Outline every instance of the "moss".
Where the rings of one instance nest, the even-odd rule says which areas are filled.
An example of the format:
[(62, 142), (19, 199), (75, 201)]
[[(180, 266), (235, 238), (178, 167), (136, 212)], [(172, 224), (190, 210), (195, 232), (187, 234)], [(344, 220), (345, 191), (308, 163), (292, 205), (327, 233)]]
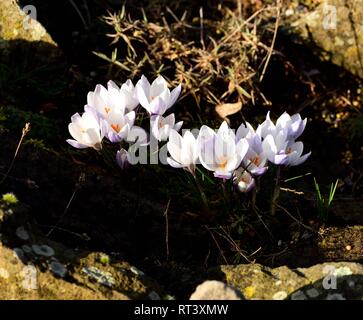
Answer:
[(104, 265), (109, 265), (110, 263), (110, 259), (108, 255), (104, 254), (100, 254), (99, 258), (99, 262)]
[(7, 194), (3, 194), (2, 199), (6, 204), (10, 205), (18, 203), (18, 200), (16, 196), (12, 193), (5, 193)]

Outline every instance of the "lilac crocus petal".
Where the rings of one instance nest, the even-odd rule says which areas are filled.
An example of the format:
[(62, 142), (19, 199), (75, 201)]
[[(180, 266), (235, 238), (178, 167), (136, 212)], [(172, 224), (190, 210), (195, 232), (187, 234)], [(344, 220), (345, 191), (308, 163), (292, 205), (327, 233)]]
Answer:
[(268, 169), (268, 167), (266, 166), (264, 167), (257, 167), (253, 169), (250, 170), (251, 174), (253, 174), (255, 176), (260, 176), (264, 174), (265, 174)]
[(170, 95), (169, 106), (167, 107), (170, 107), (175, 104), (175, 103), (179, 96), (181, 92), (181, 84), (178, 85), (178, 86), (171, 91)]
[(67, 139), (66, 142), (70, 144), (72, 146), (76, 148), (81, 149), (87, 148), (90, 146), (85, 145), (80, 143), (75, 140), (71, 139)]
[(254, 135), (256, 135), (254, 130), (250, 123), (246, 122), (246, 124), (241, 124), (237, 130), (236, 135), (236, 142), (237, 142), (243, 138), (251, 139)]
[(182, 168), (185, 166), (181, 164), (172, 159), (173, 158), (168, 157), (167, 160), (168, 164), (173, 167), (176, 168)]
[(276, 129), (276, 127), (270, 118), (270, 112), (269, 110), (266, 116), (266, 119), (263, 123), (259, 125), (256, 131), (256, 132), (261, 138), (265, 138), (267, 135), (271, 134), (273, 135)]
[(311, 152), (308, 152), (308, 153), (302, 156), (298, 159), (291, 163), (290, 162), (290, 166), (296, 166), (301, 164), (306, 161), (311, 154)]
[(239, 168), (234, 172), (233, 177), (233, 181), (238, 190), (245, 193), (250, 191), (251, 190), (255, 187), (255, 180), (249, 172), (242, 168)]
[(216, 171), (213, 173), (214, 177), (221, 179), (225, 179), (228, 180), (232, 177), (232, 173), (230, 172), (220, 172)]

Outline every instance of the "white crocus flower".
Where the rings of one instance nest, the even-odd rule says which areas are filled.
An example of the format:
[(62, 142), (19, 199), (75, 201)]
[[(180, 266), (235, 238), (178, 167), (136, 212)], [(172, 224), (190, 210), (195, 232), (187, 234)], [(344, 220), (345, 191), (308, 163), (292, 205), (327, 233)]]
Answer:
[(169, 165), (175, 168), (183, 168), (187, 170), (194, 176), (195, 174), (195, 167), (198, 160), (198, 155), (197, 140), (190, 131), (186, 131), (182, 137), (175, 129), (170, 129), (169, 140), (167, 144), (167, 149), (171, 156), (166, 159)]
[(93, 113), (86, 112), (81, 116), (77, 113), (71, 117), (71, 122), (68, 127), (69, 131), (71, 135), (74, 139), (68, 139), (67, 142), (71, 145), (76, 148), (86, 148), (91, 147), (99, 151), (102, 147), (102, 140), (105, 134), (105, 127), (101, 126), (95, 117)]
[(109, 81), (107, 85), (108, 85), (108, 90), (112, 98), (115, 99), (119, 100), (122, 104), (122, 108), (126, 108), (126, 111), (131, 111), (135, 109), (139, 104), (136, 94), (135, 86), (133, 85), (132, 81), (128, 79), (126, 82), (121, 85), (120, 89), (113, 81)]
[(165, 80), (161, 75), (154, 80), (151, 85), (143, 74), (141, 78), (136, 85), (136, 93), (139, 101), (142, 106), (148, 111), (150, 115), (163, 115), (176, 101), (181, 91), (181, 86), (180, 84), (170, 92), (170, 91)]
[(214, 171), (214, 176), (220, 178), (227, 179), (231, 178), (233, 171), (240, 165), (248, 150), (249, 146), (246, 139), (242, 139), (236, 143), (236, 139), (234, 133), (228, 126), (226, 122), (223, 122), (217, 132), (217, 133), (207, 126), (202, 126), (198, 139), (199, 158), (201, 163), (207, 170)]
[(154, 137), (159, 141), (165, 141), (168, 139), (171, 129), (173, 129), (177, 131), (179, 131), (182, 126), (183, 122), (184, 121), (182, 121), (175, 123), (175, 115), (173, 114), (168, 115), (170, 116), (165, 117), (158, 115), (151, 116), (150, 123), (150, 125), (151, 131)]
[(286, 112), (285, 112), (277, 119), (276, 124), (276, 130), (278, 131), (283, 130), (287, 130), (287, 139), (290, 140), (294, 140), (298, 138), (303, 132), (305, 128), (307, 121), (307, 119), (302, 120), (300, 114), (295, 114), (290, 117), (290, 115)]
[(109, 113), (106, 117), (100, 120), (103, 125), (107, 128), (106, 137), (113, 143), (121, 141), (127, 138), (129, 134), (130, 130), (133, 126), (135, 121), (135, 116), (136, 116), (134, 111), (128, 112), (130, 113), (124, 114), (122, 111), (114, 110)]
[(87, 96), (87, 108), (92, 108), (102, 117), (106, 117), (111, 112), (115, 110), (122, 112), (124, 112), (124, 104), (120, 98), (117, 92), (116, 94), (116, 90), (107, 90), (103, 85), (98, 84), (93, 92), (89, 92)]
[(303, 149), (303, 142), (295, 142), (295, 139), (301, 135), (306, 125), (306, 119), (302, 120), (300, 114), (295, 114), (290, 117), (286, 112), (281, 115), (276, 122), (276, 125), (272, 122), (268, 112), (265, 121), (257, 128), (256, 132), (259, 137), (263, 138), (262, 147), (264, 154), (268, 159), (271, 162), (277, 165), (297, 165), (302, 163), (309, 157), (311, 153), (301, 156)]
[(127, 80), (120, 88), (112, 81), (107, 82), (107, 89), (103, 86), (99, 84), (96, 87), (94, 91), (88, 93), (87, 98), (87, 106), (93, 108), (97, 113), (103, 117), (107, 117), (111, 112), (116, 111), (126, 113), (131, 111), (135, 109), (138, 104), (138, 100), (136, 96), (135, 88), (131, 81), (132, 80)]

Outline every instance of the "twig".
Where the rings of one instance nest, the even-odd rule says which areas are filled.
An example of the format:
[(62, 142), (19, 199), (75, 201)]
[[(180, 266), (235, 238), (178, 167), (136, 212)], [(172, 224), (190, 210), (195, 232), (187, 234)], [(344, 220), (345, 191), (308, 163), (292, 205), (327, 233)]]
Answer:
[(280, 20), (281, 6), (281, 0), (278, 0), (277, 3), (277, 15), (275, 25), (274, 33), (272, 41), (268, 54), (263, 70), (260, 78), (259, 80), (261, 83), (263, 79), (269, 63), (271, 57), (273, 52), (273, 50), (275, 43)]
[(280, 190), (283, 191), (292, 193), (298, 195), (304, 195), (304, 192), (295, 190), (293, 189), (280, 187)]
[(85, 174), (83, 173), (81, 173), (77, 182), (74, 190), (71, 196), (63, 213), (57, 222), (46, 235), (46, 237), (49, 237), (53, 231), (57, 228), (59, 224), (67, 213), (71, 204), (71, 203), (73, 200), (77, 191), (78, 191), (85, 179)]
[(203, 11), (203, 7), (200, 7), (199, 13), (200, 17), (200, 41), (202, 45), (203, 50), (205, 50), (204, 35), (204, 24)]
[(168, 212), (171, 200), (172, 199), (169, 199), (165, 210), (164, 213), (166, 225), (165, 241), (166, 245), (166, 259), (168, 262), (169, 258), (169, 234), (168, 217)]
[(74, 1), (73, 0), (69, 0), (70, 3), (73, 7), (77, 13), (80, 18), (85, 29), (86, 30), (90, 29), (89, 28), (81, 12)]
[(30, 130), (30, 123), (26, 123), (23, 129), (22, 130), (22, 135), (19, 141), (15, 152), (13, 158), (7, 171), (4, 175), (4, 176), (0, 182), (0, 185), (5, 181), (13, 167), (16, 158), (23, 140), (26, 135)]
[(205, 226), (205, 227), (208, 231), (216, 244), (217, 247), (226, 265), (228, 265), (228, 262), (223, 253), (223, 252), (220, 247), (216, 239), (211, 231), (208, 227), (209, 226)]
[(318, 231), (317, 231), (303, 223), (303, 222), (300, 221), (291, 214), (287, 209), (276, 203), (275, 205), (282, 210), (291, 218), (296, 222), (314, 233), (318, 233)]
[(223, 227), (221, 227), (219, 228), (223, 231), (224, 235), (222, 234), (219, 235), (221, 236), (231, 243), (235, 248), (238, 253), (249, 263), (253, 262), (245, 255), (243, 253), (241, 249), (233, 239), (227, 232)]
[(275, 215), (277, 202), (278, 199), (280, 194), (280, 186), (281, 166), (277, 166), (275, 182), (273, 193), (271, 201), (271, 207), (270, 212), (272, 216)]

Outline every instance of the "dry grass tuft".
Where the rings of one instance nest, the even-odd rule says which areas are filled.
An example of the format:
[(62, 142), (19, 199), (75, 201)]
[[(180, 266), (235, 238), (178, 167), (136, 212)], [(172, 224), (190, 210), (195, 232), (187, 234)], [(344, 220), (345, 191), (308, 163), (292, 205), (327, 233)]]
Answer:
[(133, 78), (144, 73), (149, 76), (155, 76), (162, 73), (174, 86), (182, 81), (184, 90), (182, 98), (192, 97), (199, 109), (217, 105), (224, 103), (240, 102), (254, 104), (259, 100), (263, 104), (270, 104), (258, 88), (259, 80), (267, 58), (271, 50), (271, 43), (263, 44), (262, 38), (272, 39), (274, 31), (274, 23), (271, 19), (276, 13), (276, 7), (270, 5), (261, 8), (248, 17), (244, 17), (240, 7), (223, 6), (219, 4), (215, 7), (208, 9), (208, 17), (206, 14), (207, 8), (200, 7), (193, 15), (185, 11), (179, 16), (167, 6), (160, 15), (160, 10), (140, 9), (140, 17), (133, 17), (127, 12), (125, 7), (118, 13), (110, 13), (102, 19), (112, 28), (107, 36), (111, 38), (112, 54), (94, 53), (108, 62), (109, 76), (122, 78), (129, 77)]

